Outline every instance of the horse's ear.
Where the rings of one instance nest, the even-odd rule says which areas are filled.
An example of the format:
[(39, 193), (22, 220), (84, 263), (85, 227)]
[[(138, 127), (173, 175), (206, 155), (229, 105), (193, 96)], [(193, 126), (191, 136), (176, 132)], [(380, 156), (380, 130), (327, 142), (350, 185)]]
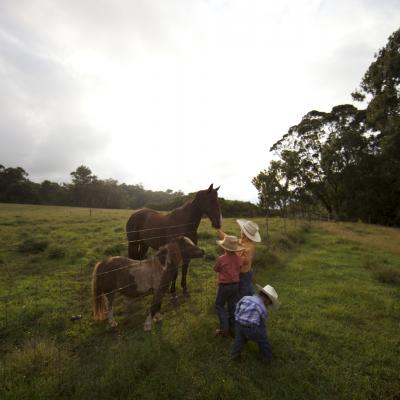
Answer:
[(208, 192), (211, 192), (213, 189), (213, 182), (208, 189)]
[(219, 185), (217, 188), (214, 189), (217, 191), (218, 191), (220, 187)]

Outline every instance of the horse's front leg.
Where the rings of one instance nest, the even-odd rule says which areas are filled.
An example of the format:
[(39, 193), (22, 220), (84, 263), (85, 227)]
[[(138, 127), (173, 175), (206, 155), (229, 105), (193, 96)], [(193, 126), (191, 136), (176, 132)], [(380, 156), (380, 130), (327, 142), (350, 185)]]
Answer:
[(170, 289), (171, 299), (173, 304), (176, 305), (177, 305), (177, 301), (176, 286), (176, 282), (178, 274), (178, 271), (176, 270), (173, 275), (173, 277), (171, 281)]
[(183, 265), (182, 266), (182, 272), (181, 285), (183, 293), (184, 296), (188, 297), (190, 296), (189, 292), (187, 288), (187, 274), (189, 265), (189, 261), (185, 261)]

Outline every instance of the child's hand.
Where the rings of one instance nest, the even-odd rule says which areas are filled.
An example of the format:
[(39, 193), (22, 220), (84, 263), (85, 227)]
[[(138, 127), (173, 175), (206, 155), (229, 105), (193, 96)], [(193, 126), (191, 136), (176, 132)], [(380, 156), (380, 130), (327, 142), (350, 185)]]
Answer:
[(225, 234), (221, 229), (217, 229), (217, 235), (218, 239), (223, 240), (225, 236)]

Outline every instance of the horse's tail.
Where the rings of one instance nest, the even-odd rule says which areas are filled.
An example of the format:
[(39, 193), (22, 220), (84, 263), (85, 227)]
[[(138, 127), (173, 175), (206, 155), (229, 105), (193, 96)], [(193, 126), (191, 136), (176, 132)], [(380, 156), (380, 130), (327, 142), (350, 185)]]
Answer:
[(101, 286), (99, 283), (98, 275), (98, 271), (104, 264), (104, 262), (98, 262), (95, 266), (93, 271), (92, 278), (92, 300), (93, 318), (96, 320), (101, 320), (105, 319), (105, 306), (102, 295), (103, 293)]

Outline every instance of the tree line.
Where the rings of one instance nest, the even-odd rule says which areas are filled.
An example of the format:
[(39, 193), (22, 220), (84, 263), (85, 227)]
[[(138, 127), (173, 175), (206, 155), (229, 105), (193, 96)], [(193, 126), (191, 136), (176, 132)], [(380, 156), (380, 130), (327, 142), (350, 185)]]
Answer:
[(282, 213), (292, 212), (305, 214), (317, 211), (322, 211), (339, 220), (359, 221), (400, 226), (400, 28), (390, 36), (385, 47), (380, 49), (362, 79), (359, 88), (352, 93), (353, 100), (365, 104), (365, 108), (360, 109), (350, 104), (337, 105), (329, 112), (313, 110), (304, 115), (298, 124), (289, 128), (288, 132), (269, 149), (277, 158), (269, 163), (268, 168), (260, 172), (252, 181), (259, 193), (259, 204), (264, 212), (272, 213), (278, 210)]
[[(183, 205), (194, 193), (185, 194), (181, 191), (174, 191), (170, 189), (163, 191), (146, 190), (141, 184), (129, 185), (113, 179), (102, 180), (92, 173), (89, 167), (82, 165), (70, 173), (72, 182), (60, 184), (46, 180), (40, 183), (31, 182), (28, 178), (28, 173), (21, 167), (11, 168), (0, 165), (0, 202), (13, 203), (72, 206), (96, 208), (129, 209), (135, 209), (146, 207), (158, 210), (168, 211)], [(236, 217), (243, 216), (252, 217), (260, 214), (260, 208), (251, 203), (233, 200), (228, 200), (221, 198), (220, 202), (223, 215), (227, 217)]]

